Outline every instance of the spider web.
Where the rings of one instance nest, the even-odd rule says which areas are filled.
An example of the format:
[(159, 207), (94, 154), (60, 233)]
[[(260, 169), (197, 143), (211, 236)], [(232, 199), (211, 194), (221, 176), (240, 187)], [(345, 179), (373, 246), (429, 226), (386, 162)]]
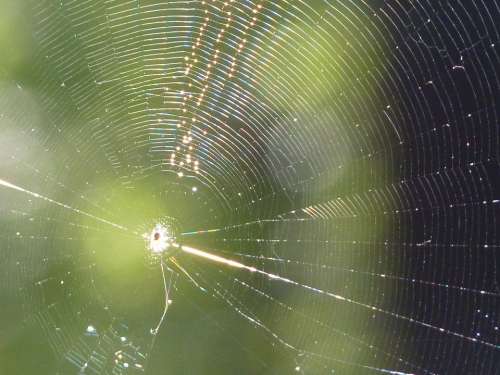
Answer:
[[(13, 51), (0, 67), (0, 206), (1, 266), (0, 369), (7, 373), (88, 374), (105, 375), (184, 373), (497, 374), (500, 355), (498, 262), (499, 172), (499, 45), (500, 1), (473, 1), (307, 1), (291, 0), (265, 1), (41, 0), (5, 6), (10, 37), (0, 41)], [(160, 222), (179, 222), (178, 244), (231, 260), (233, 266), (184, 252), (160, 259), (149, 252), (142, 236)], [(165, 304), (165, 320), (154, 333)]]

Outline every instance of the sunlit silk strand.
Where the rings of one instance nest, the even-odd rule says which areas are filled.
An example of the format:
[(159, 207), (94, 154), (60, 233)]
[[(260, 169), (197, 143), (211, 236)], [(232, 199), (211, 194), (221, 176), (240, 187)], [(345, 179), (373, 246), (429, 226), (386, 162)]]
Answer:
[(240, 269), (244, 269), (250, 272), (264, 275), (272, 279), (303, 288), (310, 291), (327, 296), (375, 311), (421, 326), (463, 339), (476, 343), (479, 343), (492, 348), (500, 349), (500, 346), (455, 332), (447, 330), (447, 329), (416, 320), (409, 317), (385, 310), (378, 307), (353, 300), (343, 296), (307, 285), (299, 283), (295, 281), (275, 274), (269, 273), (233, 260), (229, 259), (204, 251), (187, 246), (184, 245), (174, 244), (174, 246), (179, 248), (184, 252), (189, 254), (207, 259), (211, 261), (227, 265), (228, 266)]
[(129, 231), (129, 229), (121, 225), (114, 223), (110, 221), (96, 216), (86, 212), (70, 206), (64, 203), (59, 202), (47, 197), (31, 191), (11, 183), (5, 180), (0, 179), (0, 186), (12, 189), (17, 191), (22, 192), (31, 196), (54, 204), (77, 213), (86, 216), (95, 220), (112, 226), (120, 230)]

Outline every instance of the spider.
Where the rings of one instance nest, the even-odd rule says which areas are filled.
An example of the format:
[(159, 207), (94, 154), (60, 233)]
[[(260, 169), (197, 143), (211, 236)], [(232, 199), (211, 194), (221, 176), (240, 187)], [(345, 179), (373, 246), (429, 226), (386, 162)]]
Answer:
[(148, 243), (148, 249), (152, 252), (154, 256), (159, 258), (163, 281), (165, 302), (163, 312), (156, 328), (150, 330), (152, 334), (156, 335), (164, 319), (171, 302), (169, 295), (172, 281), (171, 277), (168, 281), (165, 273), (166, 269), (172, 271), (169, 266), (176, 269), (183, 274), (201, 290), (205, 291), (183, 267), (182, 267), (174, 256), (180, 251), (181, 246), (175, 242), (175, 236), (170, 227), (160, 223), (155, 225), (149, 236), (145, 233), (144, 237)]

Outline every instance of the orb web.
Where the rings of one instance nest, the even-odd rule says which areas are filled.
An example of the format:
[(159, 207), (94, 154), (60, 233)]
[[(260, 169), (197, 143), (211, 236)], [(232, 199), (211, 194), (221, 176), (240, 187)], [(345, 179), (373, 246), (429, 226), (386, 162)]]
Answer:
[(461, 1), (302, 1), (147, 1), (43, 0), (12, 7), (15, 33), (8, 38), (21, 50), (18, 67), (2, 66), (0, 78), (0, 161), (1, 291), (7, 308), (0, 313), (0, 328), (7, 343), (0, 353), (0, 372), (72, 374), (199, 373), (496, 374), (500, 352), (499, 262), (499, 45), (500, 4), (499, 0)]

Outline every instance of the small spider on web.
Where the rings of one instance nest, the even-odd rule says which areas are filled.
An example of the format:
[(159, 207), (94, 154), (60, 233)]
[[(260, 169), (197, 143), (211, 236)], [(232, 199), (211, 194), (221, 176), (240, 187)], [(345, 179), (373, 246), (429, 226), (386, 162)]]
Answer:
[[(161, 270), (164, 290), (164, 309), (157, 325), (149, 331), (155, 336), (158, 332), (164, 320), (172, 300), (169, 298), (171, 289), (173, 284), (173, 274), (178, 273), (183, 274), (201, 290), (206, 291), (179, 263), (175, 257), (181, 250), (181, 246), (176, 243), (175, 226), (170, 223), (157, 223), (154, 227), (150, 234), (142, 235), (147, 242), (147, 247), (154, 259), (158, 257)], [(166, 274), (167, 270), (171, 274), (168, 278)]]

